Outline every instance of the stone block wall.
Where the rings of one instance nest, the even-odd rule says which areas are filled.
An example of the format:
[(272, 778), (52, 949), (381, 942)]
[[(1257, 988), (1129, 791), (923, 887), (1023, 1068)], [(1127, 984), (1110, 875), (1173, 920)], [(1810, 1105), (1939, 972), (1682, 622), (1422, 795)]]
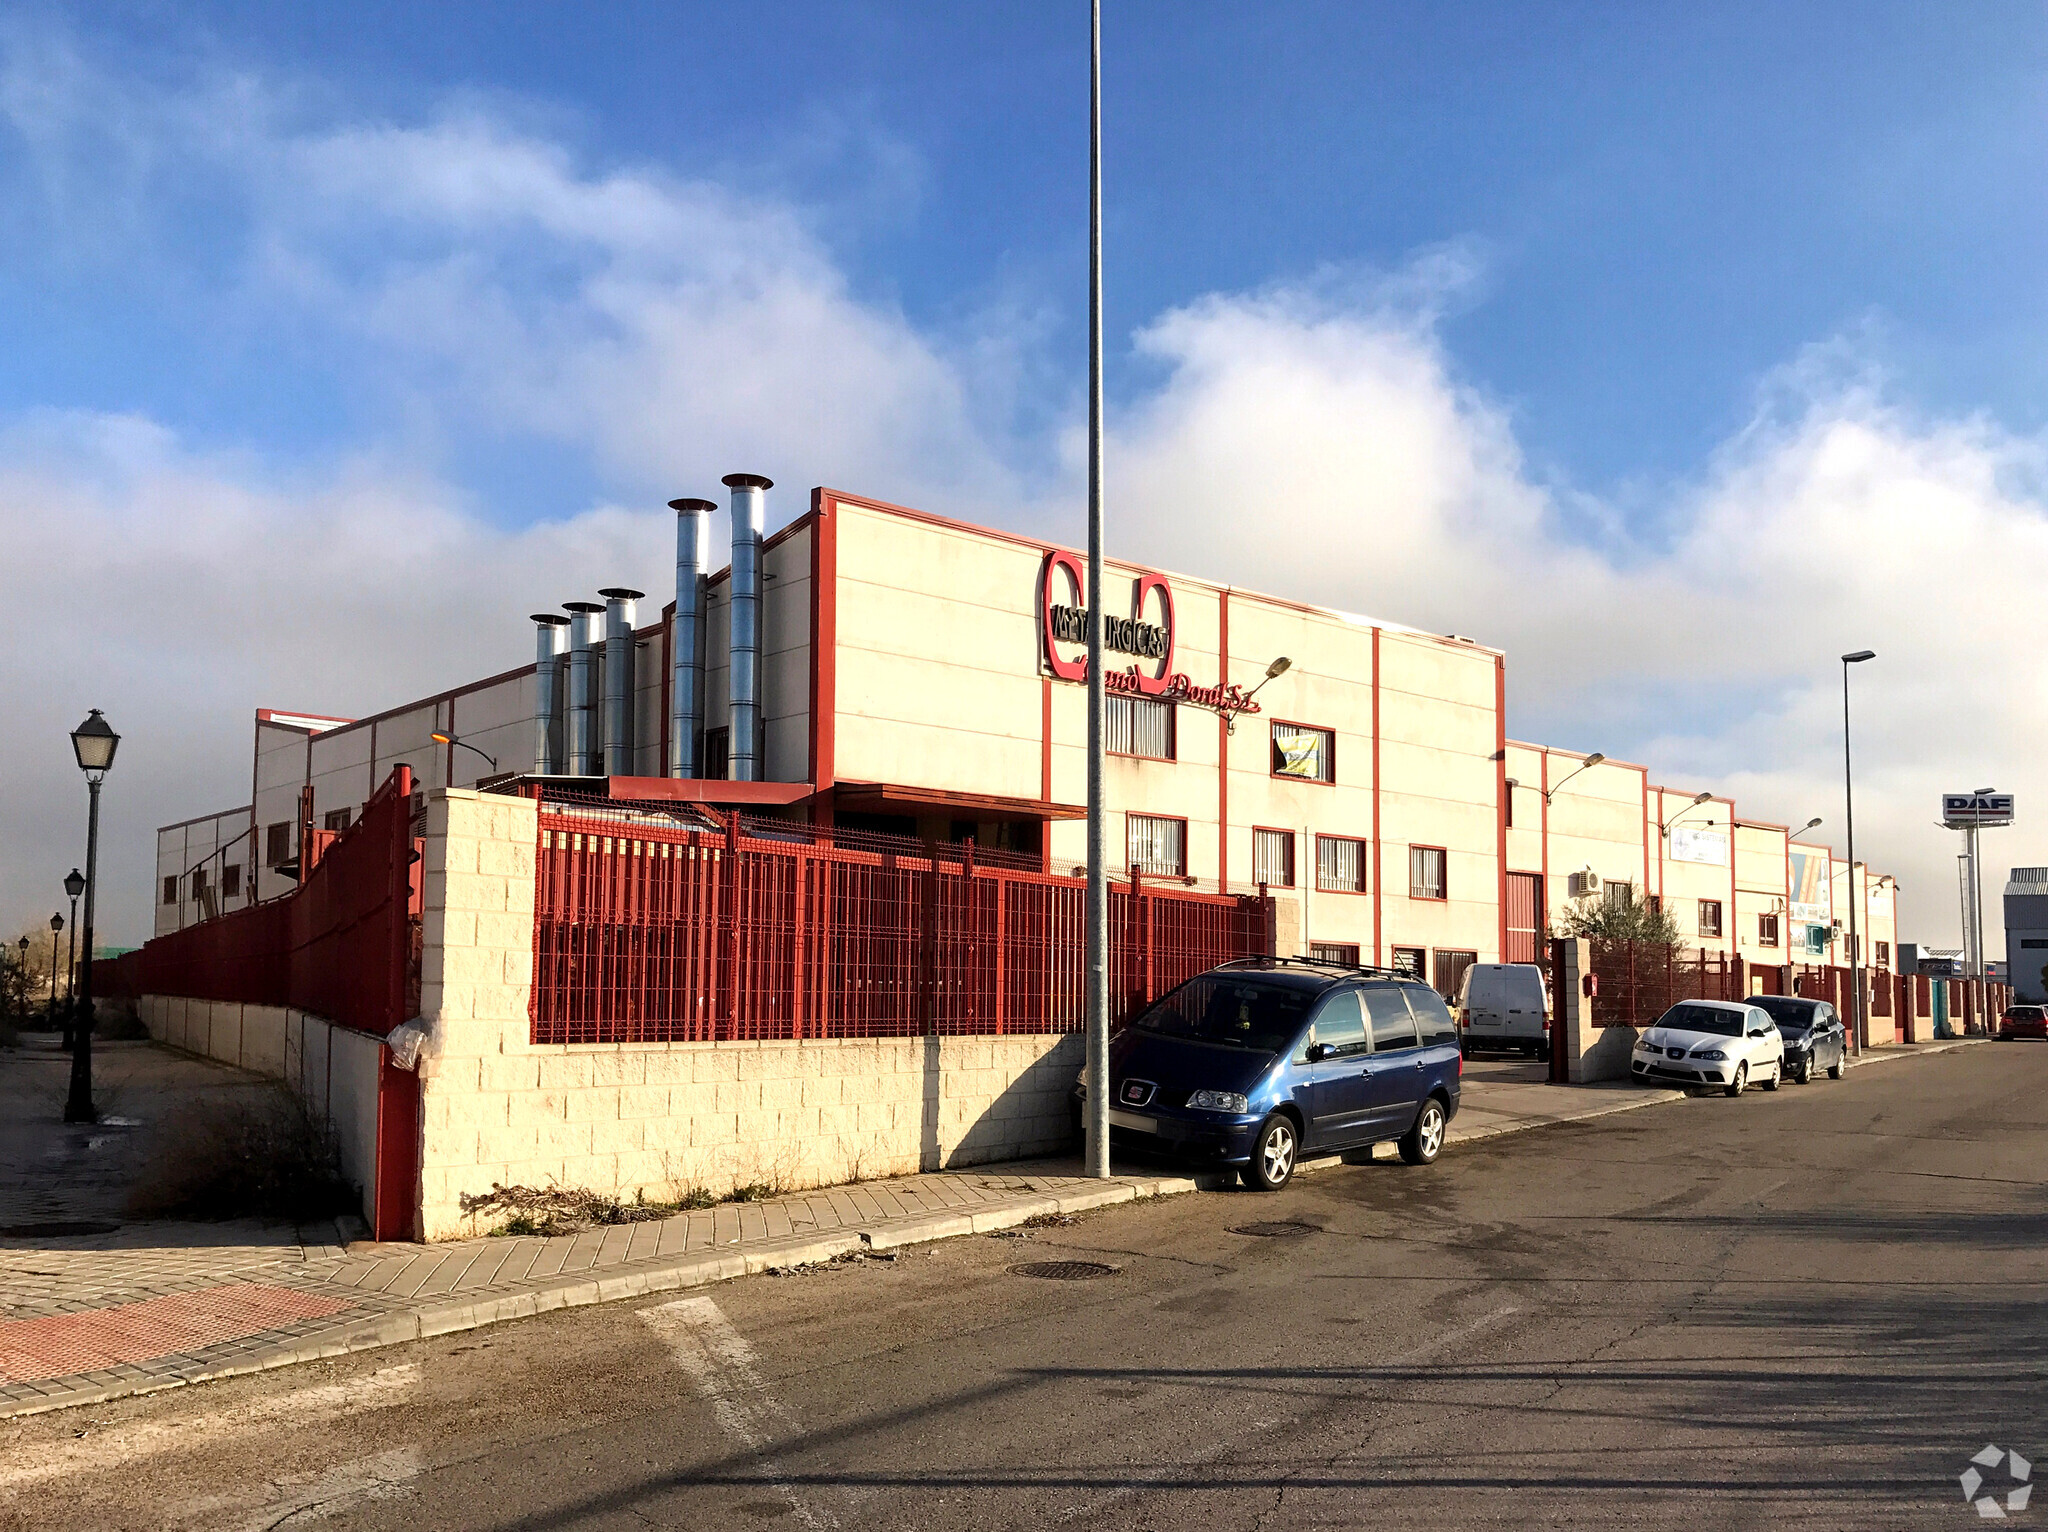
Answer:
[(791, 1189), (1060, 1151), (1072, 1146), (1068, 1099), (1081, 1064), (1081, 1038), (1072, 1035), (535, 1046), (530, 1021), (537, 810), (530, 800), (448, 789), (430, 796), (425, 872), (422, 1007), (429, 1035), (422, 1057), (422, 1219), (428, 1239), (476, 1232), (459, 1201), (496, 1183), (576, 1186), (622, 1196), (670, 1197), (698, 1187), (720, 1196), (751, 1183)]

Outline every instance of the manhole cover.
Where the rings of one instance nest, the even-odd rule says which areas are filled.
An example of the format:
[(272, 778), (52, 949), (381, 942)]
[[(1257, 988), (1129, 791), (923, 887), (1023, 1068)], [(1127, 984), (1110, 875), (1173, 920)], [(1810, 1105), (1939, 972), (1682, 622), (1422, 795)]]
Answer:
[(1118, 1269), (1113, 1266), (1089, 1261), (1044, 1261), (1017, 1265), (1010, 1268), (1013, 1273), (1022, 1276), (1041, 1279), (1070, 1281), (1089, 1280), (1111, 1275)]
[(99, 1222), (75, 1222), (55, 1221), (51, 1222), (20, 1224), (0, 1227), (0, 1237), (27, 1238), (94, 1236), (114, 1232), (121, 1226), (117, 1223)]
[(1234, 1228), (1231, 1232), (1247, 1236), (1271, 1238), (1291, 1238), (1322, 1232), (1320, 1226), (1298, 1221), (1274, 1221), (1270, 1222), (1257, 1222)]

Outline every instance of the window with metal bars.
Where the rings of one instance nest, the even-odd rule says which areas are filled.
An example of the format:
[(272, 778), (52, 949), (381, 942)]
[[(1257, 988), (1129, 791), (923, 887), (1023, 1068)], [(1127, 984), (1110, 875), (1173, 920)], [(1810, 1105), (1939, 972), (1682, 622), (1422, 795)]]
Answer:
[(1127, 864), (1141, 873), (1164, 876), (1184, 876), (1186, 872), (1186, 821), (1181, 819), (1128, 813), (1127, 818)]
[(1358, 944), (1310, 942), (1310, 956), (1317, 960), (1354, 966), (1358, 966), (1360, 950)]
[(1698, 905), (1698, 934), (1703, 937), (1718, 938), (1722, 935), (1722, 916), (1723, 908), (1721, 902), (1716, 900), (1699, 900)]
[(1176, 759), (1176, 709), (1174, 704), (1151, 698), (1114, 694), (1107, 697), (1104, 721), (1106, 753), (1149, 759), (1170, 760)]
[(1271, 726), (1271, 775), (1301, 780), (1334, 782), (1334, 736), (1331, 730), (1275, 721)]
[(1254, 828), (1254, 882), (1270, 887), (1293, 887), (1295, 837), (1290, 831)]
[(1410, 850), (1410, 898), (1441, 900), (1447, 899), (1446, 866), (1446, 852), (1443, 848), (1414, 846)]
[(1316, 839), (1317, 865), (1317, 888), (1324, 891), (1362, 893), (1366, 891), (1365, 872), (1365, 842), (1357, 839), (1319, 835)]
[(1424, 979), (1427, 953), (1424, 948), (1396, 946), (1391, 949), (1391, 967), (1398, 972), (1408, 974), (1418, 979)]

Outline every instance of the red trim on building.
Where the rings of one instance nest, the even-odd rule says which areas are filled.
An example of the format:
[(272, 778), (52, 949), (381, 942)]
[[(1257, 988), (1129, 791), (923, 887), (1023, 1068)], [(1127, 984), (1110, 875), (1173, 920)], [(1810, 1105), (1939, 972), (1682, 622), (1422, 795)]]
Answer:
[(1499, 925), (1497, 952), (1505, 959), (1508, 933), (1507, 872), (1507, 789), (1504, 658), (1496, 658), (1496, 734), (1497, 906)]
[[(1229, 796), (1228, 789), (1229, 767), (1230, 719), (1227, 714), (1219, 714), (1218, 845), (1218, 887), (1227, 892), (1228, 884)], [(1229, 590), (1219, 592), (1219, 633), (1218, 682), (1226, 689), (1229, 685)]]
[[(1649, 790), (1646, 767), (1641, 769), (1643, 829), (1641, 833), (1643, 849), (1643, 894), (1646, 898), (1650, 896), (1649, 881), (1649, 845), (1650, 833)], [(1661, 899), (1661, 887), (1657, 893)]]
[(836, 781), (836, 658), (837, 506), (823, 489), (813, 490), (811, 562), (811, 626), (809, 774), (821, 794)]
[(720, 779), (656, 777), (612, 777), (605, 780), (609, 797), (616, 800), (672, 801), (741, 806), (784, 806), (810, 799), (814, 790), (810, 783), (728, 781)]
[[(1052, 731), (1053, 691), (1050, 677), (1041, 677), (1041, 799), (1050, 801), (1052, 796)], [(1051, 867), (1049, 827), (1041, 835), (1041, 871), (1049, 872)]]
[(1542, 884), (1537, 915), (1538, 919), (1539, 941), (1548, 941), (1548, 910), (1552, 895), (1549, 873), (1548, 846), (1549, 777), (1548, 764), (1551, 752), (1546, 748), (1539, 751), (1539, 865)]
[(1381, 822), (1381, 627), (1372, 627), (1371, 648), (1371, 783), (1372, 857), (1371, 889), (1374, 933), (1374, 966), (1383, 966), (1385, 945), (1383, 924), (1384, 850)]

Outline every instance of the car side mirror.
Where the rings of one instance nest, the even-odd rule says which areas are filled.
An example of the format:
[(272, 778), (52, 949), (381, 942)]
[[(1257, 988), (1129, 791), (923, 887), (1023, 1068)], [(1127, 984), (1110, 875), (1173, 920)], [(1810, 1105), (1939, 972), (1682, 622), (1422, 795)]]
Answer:
[(1332, 1045), (1321, 1043), (1311, 1044), (1306, 1053), (1306, 1060), (1312, 1063), (1319, 1062), (1333, 1055), (1335, 1050)]

